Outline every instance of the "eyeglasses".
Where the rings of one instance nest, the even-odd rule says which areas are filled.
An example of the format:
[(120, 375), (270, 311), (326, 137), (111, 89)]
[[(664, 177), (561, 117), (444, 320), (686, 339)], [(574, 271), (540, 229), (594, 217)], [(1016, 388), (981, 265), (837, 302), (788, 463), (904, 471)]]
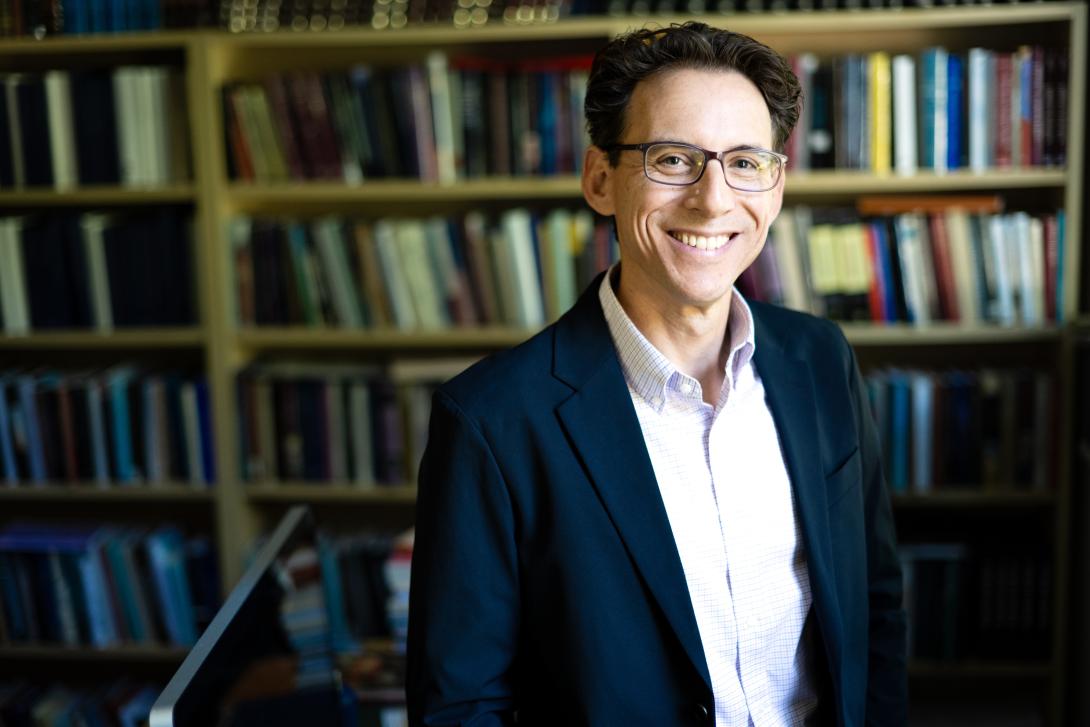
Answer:
[(673, 186), (686, 186), (694, 184), (701, 179), (710, 160), (720, 160), (728, 186), (738, 191), (751, 192), (763, 192), (774, 188), (778, 183), (788, 159), (786, 155), (760, 148), (746, 147), (719, 152), (712, 151), (686, 143), (667, 141), (658, 141), (638, 144), (618, 144), (607, 147), (606, 151), (637, 150), (643, 152), (643, 167), (645, 175), (650, 181)]

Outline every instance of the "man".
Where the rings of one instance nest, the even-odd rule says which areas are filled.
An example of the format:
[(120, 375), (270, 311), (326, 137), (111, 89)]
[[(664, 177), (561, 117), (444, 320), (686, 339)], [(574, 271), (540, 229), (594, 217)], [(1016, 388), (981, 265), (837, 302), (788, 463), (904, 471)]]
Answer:
[(758, 254), (783, 200), (785, 158), (779, 153), (799, 114), (798, 83), (780, 55), (744, 36), (690, 23), (617, 38), (598, 54), (590, 78), (585, 109), (593, 146), (586, 153), (582, 191), (592, 209), (615, 220), (622, 262), (594, 283), (561, 320), (516, 349), (492, 357), (445, 385), (434, 398), (429, 444), (421, 469), (410, 609), (407, 700), (412, 724), (655, 725), (902, 725), (906, 719), (905, 636), (901, 578), (875, 433), (854, 355), (835, 324), (740, 298), (732, 284)]

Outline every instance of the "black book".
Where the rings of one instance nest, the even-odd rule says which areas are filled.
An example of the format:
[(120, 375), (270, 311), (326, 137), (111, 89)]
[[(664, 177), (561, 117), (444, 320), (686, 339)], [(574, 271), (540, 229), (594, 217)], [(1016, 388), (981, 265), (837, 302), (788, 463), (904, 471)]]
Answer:
[(56, 381), (49, 377), (40, 381), (35, 392), (39, 435), (41, 440), (46, 481), (58, 481), (63, 479), (63, 456), (61, 427), (59, 413), (59, 393)]
[(388, 120), (392, 124), (396, 140), (393, 148), (396, 154), (397, 162), (393, 176), (419, 178), (422, 168), (417, 152), (415, 118), (412, 102), (411, 72), (409, 68), (398, 68), (382, 76), (382, 92), (386, 95), (381, 107), (388, 116)]
[(71, 74), (72, 109), (78, 109), (79, 120), (74, 127), (79, 182), (83, 185), (103, 185), (120, 184), (121, 177), (112, 73), (104, 70), (93, 70)]
[(67, 215), (61, 218), (63, 247), (63, 258), (69, 299), (71, 324), (76, 327), (86, 328), (93, 326), (93, 307), (91, 298), (90, 279), (85, 246), (83, 240), (79, 217), (75, 215)]
[(9, 111), (8, 98), (4, 84), (0, 81), (0, 187), (12, 187), (15, 183), (15, 176), (13, 150), (11, 142), (11, 130), (8, 117)]
[(53, 186), (53, 166), (44, 78), (36, 75), (28, 75), (21, 78), (16, 91), (18, 112), (23, 146), (22, 152), (25, 165), (26, 182), (27, 186)]
[(886, 250), (890, 265), (892, 288), (897, 321), (904, 322), (909, 321), (904, 285), (904, 280), (897, 242), (895, 225), (892, 217), (880, 218), (879, 223), (885, 227), (885, 236)]
[(286, 322), (282, 289), (283, 281), (280, 272), (283, 268), (281, 258), (280, 230), (276, 223), (265, 221), (259, 221), (254, 223), (251, 235), (254, 271), (255, 322), (259, 325), (280, 325)]
[(328, 474), (326, 465), (325, 448), (327, 439), (323, 381), (314, 379), (305, 379), (297, 382), (297, 388), (299, 408), (299, 418), (302, 431), (303, 478), (308, 481), (328, 481)]
[(89, 401), (86, 381), (80, 378), (69, 379), (68, 388), (71, 405), (76, 452), (77, 472), (77, 478), (82, 481), (89, 481), (94, 478), (93, 463), (93, 456), (88, 411)]
[(488, 176), (488, 139), (486, 114), (488, 107), (486, 96), (486, 84), (484, 71), (472, 68), (460, 71), (462, 83), (462, 106), (461, 113), (463, 122), (466, 176), (472, 178)]
[(170, 469), (167, 475), (170, 479), (179, 482), (187, 480), (189, 475), (187, 466), (188, 460), (188, 453), (184, 433), (184, 425), (181, 404), (181, 387), (183, 382), (177, 374), (170, 374), (165, 377), (166, 397), (166, 412), (168, 435), (168, 441), (171, 453), (170, 462)]
[(813, 73), (812, 80), (810, 110), (810, 131), (808, 139), (811, 169), (824, 169), (835, 168), (834, 121), (834, 77), (832, 64), (824, 60), (818, 64)]
[[(133, 242), (133, 222), (127, 221), (106, 227), (103, 232), (103, 245), (105, 252), (107, 275), (110, 285), (110, 300), (114, 326), (120, 327), (134, 326), (139, 314), (136, 303), (140, 296), (136, 289), (143, 277), (143, 272), (134, 256), (137, 246)], [(143, 242), (137, 238), (136, 243)]]
[(65, 218), (58, 216), (48, 216), (32, 221), (23, 227), (21, 241), (26, 289), (30, 312), (31, 328), (39, 330), (69, 328), (74, 325), (70, 296), (72, 292), (68, 283), (65, 255)]

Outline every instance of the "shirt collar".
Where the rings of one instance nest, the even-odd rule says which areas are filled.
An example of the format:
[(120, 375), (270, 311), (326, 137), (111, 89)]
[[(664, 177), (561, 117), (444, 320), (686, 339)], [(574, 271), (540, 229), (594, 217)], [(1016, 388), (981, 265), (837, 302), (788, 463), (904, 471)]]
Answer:
[[(620, 263), (615, 263), (603, 278), (599, 290), (599, 300), (625, 376), (630, 386), (656, 410), (660, 410), (665, 402), (667, 389), (678, 389), (683, 381), (694, 381), (674, 367), (672, 362), (653, 345), (633, 323), (621, 305), (610, 282), (619, 272)], [(734, 287), (731, 298), (731, 310), (728, 320), (727, 333), (730, 344), (730, 353), (726, 364), (724, 385), (734, 385), (740, 372), (751, 362), (755, 349), (754, 325), (751, 310), (738, 290)]]

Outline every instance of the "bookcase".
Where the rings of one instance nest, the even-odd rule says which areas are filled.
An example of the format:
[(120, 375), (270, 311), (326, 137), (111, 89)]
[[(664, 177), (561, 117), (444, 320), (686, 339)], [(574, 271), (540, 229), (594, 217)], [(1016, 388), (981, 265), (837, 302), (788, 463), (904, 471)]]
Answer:
[[(648, 23), (664, 24), (689, 18), (657, 16), (576, 17), (549, 23), (461, 28), (424, 25), (386, 32), (351, 28), (333, 32), (231, 34), (207, 30), (0, 42), (0, 74), (162, 64), (181, 71), (188, 119), (189, 180), (146, 186), (103, 185), (0, 190), (0, 215), (65, 211), (182, 209), (193, 215), (194, 325), (97, 331), (55, 330), (0, 337), (1, 367), (104, 366), (133, 361), (174, 365), (181, 361), (205, 377), (215, 458), (213, 483), (207, 488), (172, 482), (103, 488), (57, 483), (0, 488), (4, 519), (102, 520), (150, 524), (171, 520), (213, 535), (224, 590), (237, 580), (250, 544), (292, 503), (309, 502), (332, 529), (345, 531), (370, 526), (396, 531), (412, 525), (415, 490), (410, 478), (377, 486), (283, 478), (279, 482), (243, 481), (238, 375), (254, 365), (303, 362), (394, 367), (407, 360), (440, 371), (450, 357), (473, 357), (514, 344), (532, 334), (532, 328), (494, 323), (407, 331), (394, 325), (364, 327), (240, 325), (231, 224), (238, 217), (314, 220), (329, 215), (373, 220), (384, 217), (415, 218), (521, 208), (579, 208), (580, 186), (576, 174), (462, 177), (442, 182), (410, 179), (239, 181), (229, 175), (231, 129), (225, 126), (224, 89), (293, 71), (341, 72), (361, 63), (387, 68), (424, 63), (433, 52), (513, 63), (526, 58), (586, 57), (613, 34)], [(913, 693), (945, 710), (968, 695), (983, 698), (999, 689), (1050, 724), (1060, 724), (1069, 654), (1070, 537), (1076, 454), (1074, 388), (1078, 331), (1087, 330), (1079, 308), (1081, 262), (1087, 13), (1081, 2), (706, 16), (706, 21), (752, 35), (788, 55), (913, 54), (937, 45), (964, 53), (977, 46), (1010, 52), (1028, 43), (1061, 50), (1067, 59), (1066, 165), (936, 171), (922, 168), (908, 175), (856, 169), (792, 169), (788, 177), (785, 206), (850, 207), (859, 196), (991, 195), (1015, 210), (1066, 212), (1059, 324), (1021, 325), (937, 322), (926, 325), (843, 323), (867, 374), (890, 370), (1031, 370), (1048, 373), (1056, 392), (1049, 481), (1039, 488), (966, 487), (894, 494), (894, 504), (901, 540), (914, 545), (1013, 545), (1012, 558), (1031, 551), (1041, 565), (1027, 566), (1044, 585), (1042, 639), (1015, 656), (917, 659), (912, 664)], [(0, 645), (0, 673), (64, 675), (91, 659), (118, 672), (166, 670), (180, 658), (177, 649), (138, 647), (103, 650)], [(956, 554), (910, 557), (960, 563)], [(935, 569), (918, 567), (917, 577), (933, 577)]]

